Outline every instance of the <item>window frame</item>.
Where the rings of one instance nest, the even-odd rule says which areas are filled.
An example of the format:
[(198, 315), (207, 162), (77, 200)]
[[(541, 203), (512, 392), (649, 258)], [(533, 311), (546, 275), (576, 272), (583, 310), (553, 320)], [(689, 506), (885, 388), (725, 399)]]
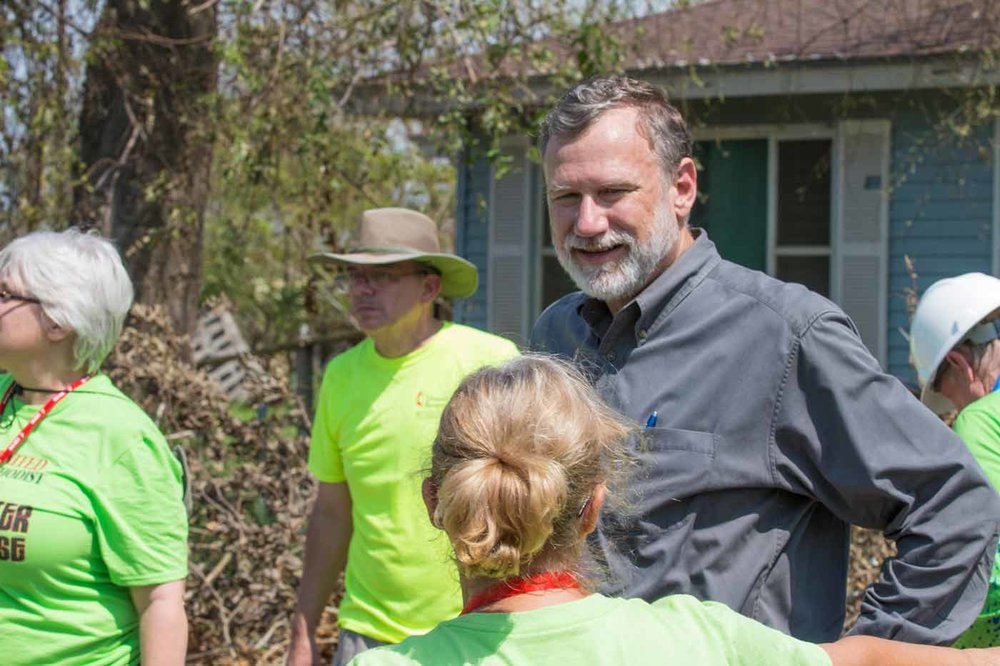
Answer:
[[(775, 277), (778, 256), (828, 256), (830, 260), (830, 275), (831, 295), (839, 279), (835, 243), (839, 230), (836, 226), (838, 220), (836, 174), (839, 163), (839, 156), (836, 127), (824, 124), (726, 126), (702, 128), (693, 132), (693, 141), (709, 141), (766, 139), (768, 157), (766, 229), (766, 273)], [(778, 143), (784, 140), (829, 140), (831, 144), (831, 173), (830, 240), (826, 246), (809, 246), (787, 245), (779, 247), (777, 243), (778, 209)]]

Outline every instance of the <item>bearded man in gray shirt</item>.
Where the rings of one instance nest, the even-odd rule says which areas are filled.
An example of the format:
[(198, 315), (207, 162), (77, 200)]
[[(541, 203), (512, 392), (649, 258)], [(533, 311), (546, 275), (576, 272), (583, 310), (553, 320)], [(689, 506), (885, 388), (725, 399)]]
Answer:
[(713, 600), (801, 639), (819, 642), (837, 639), (844, 620), (850, 524), (879, 529), (897, 544), (898, 556), (884, 564), (879, 580), (864, 593), (861, 616), (852, 632), (921, 643), (949, 644), (973, 621), (985, 597), (1000, 521), (1000, 501), (961, 441), (895, 379), (885, 374), (863, 345), (852, 322), (836, 305), (800, 286), (787, 284), (722, 259), (705, 233), (686, 226), (698, 189), (689, 133), (679, 113), (650, 85), (623, 77), (585, 81), (567, 93), (545, 120), (540, 138), (553, 240), (561, 263), (582, 291), (564, 297), (541, 314), (532, 335), (532, 346), (577, 360), (594, 378), (605, 399), (647, 427), (645, 441), (635, 449), (640, 466), (633, 482), (636, 517), (606, 520), (597, 536), (604, 546), (616, 526), (615, 548), (604, 548), (623, 595), (653, 599), (675, 592)]

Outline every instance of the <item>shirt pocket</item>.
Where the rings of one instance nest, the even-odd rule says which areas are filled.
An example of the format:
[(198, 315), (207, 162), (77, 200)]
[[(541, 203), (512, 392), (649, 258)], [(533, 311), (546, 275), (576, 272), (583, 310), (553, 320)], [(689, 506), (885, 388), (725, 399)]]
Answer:
[(639, 447), (639, 468), (633, 484), (636, 494), (634, 499), (639, 510), (639, 520), (646, 525), (646, 531), (655, 533), (682, 525), (689, 516), (691, 509), (689, 499), (710, 487), (714, 471), (714, 464), (717, 447), (717, 435), (707, 432), (663, 427), (645, 428)]

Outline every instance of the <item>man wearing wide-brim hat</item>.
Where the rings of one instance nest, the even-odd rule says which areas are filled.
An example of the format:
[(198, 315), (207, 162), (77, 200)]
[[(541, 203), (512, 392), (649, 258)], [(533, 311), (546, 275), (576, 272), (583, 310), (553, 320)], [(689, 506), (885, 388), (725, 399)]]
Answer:
[(309, 467), (320, 483), (307, 531), (304, 565), (293, 626), (289, 664), (312, 664), (318, 657), (314, 631), (342, 570), (345, 574), (345, 594), (339, 609), (340, 638), (334, 664), (346, 664), (359, 651), (428, 631), (440, 621), (457, 615), (461, 609), (461, 595), (446, 539), (428, 523), (419, 487), (443, 407), (463, 377), (480, 367), (499, 363), (518, 354), (516, 346), (506, 339), (435, 318), (433, 304), (439, 296), (461, 298), (473, 295), (478, 283), (476, 268), (468, 261), (440, 250), (436, 223), (419, 212), (401, 208), (381, 208), (363, 212), (357, 242), (347, 253), (315, 255), (312, 261), (336, 265), (348, 290), (351, 315), (367, 338), (331, 361), (324, 374), (310, 446)]

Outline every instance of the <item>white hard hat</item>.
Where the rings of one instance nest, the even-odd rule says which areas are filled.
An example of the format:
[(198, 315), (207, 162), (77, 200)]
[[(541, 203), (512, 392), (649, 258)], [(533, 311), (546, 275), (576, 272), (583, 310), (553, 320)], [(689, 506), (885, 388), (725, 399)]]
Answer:
[[(939, 415), (955, 409), (954, 405), (941, 394), (933, 390), (932, 385), (939, 367), (949, 351), (973, 333), (979, 323), (992, 312), (1000, 307), (1000, 279), (981, 273), (968, 273), (952, 278), (943, 279), (934, 283), (925, 291), (918, 304), (910, 329), (910, 361), (916, 370), (921, 388), (921, 401)], [(994, 334), (979, 341), (996, 338)]]

